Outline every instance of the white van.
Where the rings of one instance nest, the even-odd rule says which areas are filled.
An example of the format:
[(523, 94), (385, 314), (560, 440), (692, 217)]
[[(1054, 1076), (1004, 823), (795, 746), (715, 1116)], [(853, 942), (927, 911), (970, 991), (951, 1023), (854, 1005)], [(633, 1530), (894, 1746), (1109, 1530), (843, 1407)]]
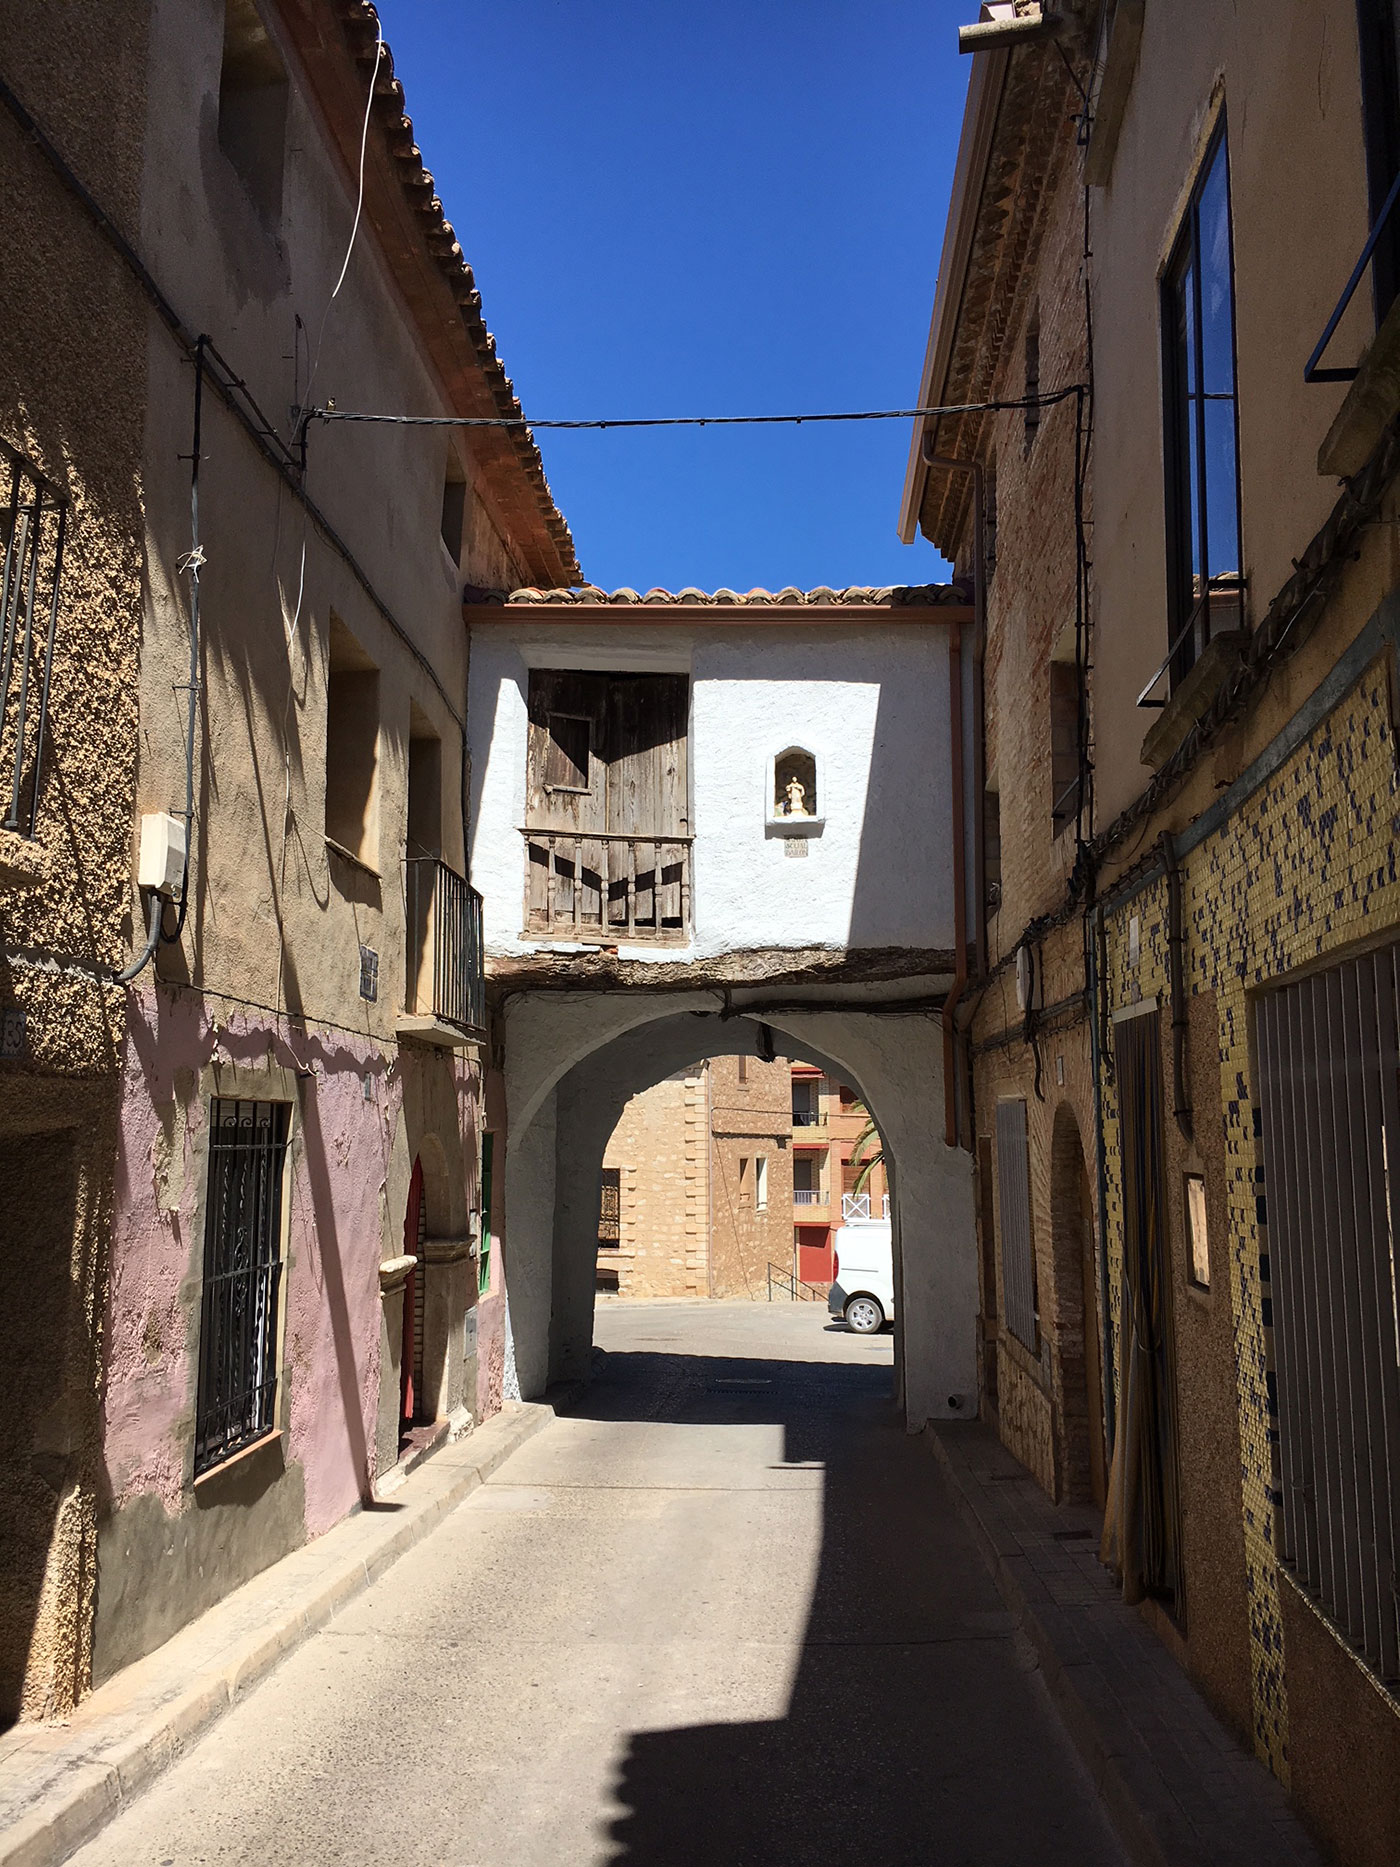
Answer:
[(844, 1225), (835, 1232), (834, 1280), (829, 1290), (828, 1305), (831, 1315), (843, 1317), (848, 1328), (857, 1333), (874, 1334), (894, 1318), (894, 1291), (891, 1223), (887, 1220), (869, 1220)]

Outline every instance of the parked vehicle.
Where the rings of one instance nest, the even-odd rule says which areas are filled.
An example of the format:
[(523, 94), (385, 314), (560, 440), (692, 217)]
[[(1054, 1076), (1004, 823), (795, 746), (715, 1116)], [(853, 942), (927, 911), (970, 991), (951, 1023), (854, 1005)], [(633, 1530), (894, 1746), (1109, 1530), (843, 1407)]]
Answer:
[(834, 1280), (829, 1290), (828, 1309), (833, 1316), (841, 1316), (850, 1330), (863, 1334), (877, 1334), (895, 1315), (891, 1223), (887, 1220), (870, 1220), (843, 1225), (835, 1234)]

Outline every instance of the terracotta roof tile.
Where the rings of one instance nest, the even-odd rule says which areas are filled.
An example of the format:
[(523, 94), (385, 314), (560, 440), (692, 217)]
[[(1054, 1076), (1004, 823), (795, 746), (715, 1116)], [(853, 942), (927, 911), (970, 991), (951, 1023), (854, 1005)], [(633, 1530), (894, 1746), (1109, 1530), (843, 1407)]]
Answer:
[(508, 592), (470, 592), (468, 600), (476, 603), (551, 606), (605, 605), (610, 606), (651, 605), (741, 606), (755, 608), (786, 606), (885, 607), (966, 605), (972, 599), (963, 585), (952, 583), (917, 586), (854, 586), (836, 590), (822, 585), (806, 592), (791, 586), (774, 592), (759, 587), (742, 593), (724, 587), (709, 593), (690, 587), (675, 592), (655, 587), (642, 593), (626, 586), (610, 592), (593, 585), (553, 589), (523, 588)]

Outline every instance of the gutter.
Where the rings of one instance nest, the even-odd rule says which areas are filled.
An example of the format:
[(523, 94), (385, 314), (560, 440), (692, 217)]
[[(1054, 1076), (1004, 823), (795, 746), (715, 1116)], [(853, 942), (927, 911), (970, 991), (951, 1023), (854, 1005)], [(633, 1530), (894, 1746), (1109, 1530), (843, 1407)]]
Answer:
[[(922, 374), (918, 407), (939, 405), (944, 396), (969, 263), (1010, 56), (1009, 50), (996, 49), (977, 54), (973, 59), (940, 262), (932, 318)], [(925, 446), (936, 438), (938, 417), (921, 417), (914, 425), (897, 530), (902, 543), (912, 543), (917, 530), (928, 474)]]

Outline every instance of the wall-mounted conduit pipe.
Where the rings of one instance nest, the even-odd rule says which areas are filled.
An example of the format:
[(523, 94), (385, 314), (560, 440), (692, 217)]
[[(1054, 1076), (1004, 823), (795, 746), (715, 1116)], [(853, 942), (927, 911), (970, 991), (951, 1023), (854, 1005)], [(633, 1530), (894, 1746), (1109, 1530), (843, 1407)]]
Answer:
[(1167, 887), (1169, 984), (1172, 1020), (1172, 1056), (1173, 1112), (1179, 1131), (1188, 1144), (1193, 1140), (1193, 1113), (1187, 1071), (1189, 1024), (1184, 972), (1184, 932), (1182, 918), (1181, 873), (1171, 831), (1163, 831), (1159, 840)]
[[(957, 1009), (967, 985), (966, 783), (962, 687), (961, 628), (953, 626), (949, 652), (950, 714), (954, 831), (953, 854), (955, 906), (955, 978), (943, 1008), (944, 1045), (945, 1141), (952, 1148), (959, 1143), (957, 1076)], [(984, 470), (979, 460), (936, 454), (926, 433), (920, 446), (924, 464), (970, 473), (973, 479), (974, 533), (973, 588), (974, 592), (972, 728), (973, 773), (978, 785), (973, 830), (976, 897), (974, 932), (979, 970), (985, 969), (985, 844), (981, 792), (984, 785), (982, 674), (985, 639), (985, 579), (986, 563)], [(973, 1127), (970, 1086), (967, 1094), (969, 1136)]]
[(158, 889), (149, 890), (147, 943), (138, 958), (116, 977), (120, 983), (131, 983), (151, 961), (159, 944), (180, 941), (186, 921), (190, 886), (191, 854), (194, 838), (195, 757), (200, 688), (200, 570), (204, 561), (200, 538), (199, 489), (205, 356), (210, 340), (201, 333), (194, 348), (195, 378), (191, 467), (191, 544), (178, 567), (190, 576), (189, 622), (190, 652), (188, 679), (185, 689), (187, 703), (185, 741), (185, 797), (183, 810), (176, 813), (185, 825), (185, 846), (175, 926), (168, 934), (163, 927), (165, 897)]

